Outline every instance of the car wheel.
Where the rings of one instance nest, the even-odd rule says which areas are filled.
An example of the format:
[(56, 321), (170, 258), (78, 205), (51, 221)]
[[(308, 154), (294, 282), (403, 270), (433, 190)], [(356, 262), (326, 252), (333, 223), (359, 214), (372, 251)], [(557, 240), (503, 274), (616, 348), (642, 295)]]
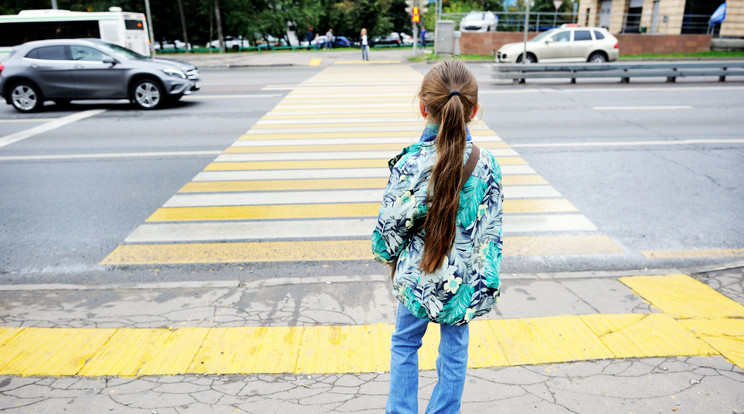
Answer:
[(607, 59), (606, 55), (602, 52), (595, 52), (590, 55), (588, 62), (593, 63), (606, 63)]
[(43, 99), (40, 93), (36, 87), (29, 83), (21, 82), (11, 86), (10, 91), (11, 103), (16, 110), (23, 113), (33, 112), (39, 109), (43, 104)]
[(155, 109), (161, 106), (164, 97), (163, 90), (159, 83), (151, 79), (141, 79), (135, 83), (132, 89), (132, 102), (141, 109)]
[[(530, 53), (527, 53), (526, 57), (525, 62), (529, 64), (538, 62), (537, 61), (537, 59), (534, 54)], [(519, 55), (517, 59), (517, 63), (521, 63), (522, 61), (522, 55)]]

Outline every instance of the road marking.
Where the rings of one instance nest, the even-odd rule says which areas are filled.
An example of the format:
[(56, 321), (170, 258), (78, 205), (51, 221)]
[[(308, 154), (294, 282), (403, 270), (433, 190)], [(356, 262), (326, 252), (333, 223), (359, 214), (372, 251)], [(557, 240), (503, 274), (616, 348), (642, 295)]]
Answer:
[[(129, 377), (145, 375), (298, 373), (309, 374), (327, 374), (381, 372), (389, 370), (392, 324), (381, 323), (364, 325), (245, 327), (189, 327), (165, 329), (100, 328), (92, 329), (60, 328), (0, 328), (0, 375), (55, 377), (62, 376), (108, 376)], [(673, 313), (627, 314), (588, 314), (509, 319), (479, 319), (470, 323), (471, 338), (469, 348), (468, 368), (545, 364), (600, 359), (722, 355), (738, 366), (744, 369), (744, 354), (740, 348), (744, 337), (744, 307), (685, 275), (624, 277), (621, 282), (639, 287), (648, 284), (666, 286), (676, 293), (672, 295), (678, 309), (696, 309), (701, 302), (694, 297), (699, 293), (706, 297), (705, 308), (713, 310), (702, 317), (681, 318)], [(426, 370), (435, 370), (439, 337), (439, 329), (428, 329), (419, 352), (419, 368)], [(638, 293), (654, 305), (656, 291)], [(693, 284), (694, 290), (685, 289)]]
[(631, 110), (635, 111), (658, 110), (672, 110), (693, 109), (693, 106), (683, 105), (672, 105), (670, 106), (615, 106), (595, 107), (592, 109), (599, 111), (616, 111)]
[[(201, 216), (196, 217), (197, 223), (152, 223), (160, 220), (148, 220), (148, 224), (141, 225), (124, 240), (128, 243), (148, 243), (205, 242), (226, 240), (237, 241), (280, 240), (343, 238), (357, 238), (368, 239), (377, 221), (375, 216), (379, 206), (375, 203), (369, 203), (367, 214), (361, 214), (355, 219), (336, 219), (343, 216), (337, 211), (322, 217), (335, 218), (331, 220), (263, 220), (239, 222), (224, 222), (225, 219), (240, 220), (251, 214), (255, 209), (240, 208), (219, 210), (212, 216), (213, 209)], [(597, 229), (581, 215), (564, 214), (557, 218), (552, 215), (535, 215), (525, 216), (516, 215), (504, 224), (503, 232), (507, 234), (516, 233), (570, 231), (589, 231)], [(308, 217), (303, 209), (297, 209), (286, 217), (258, 217), (263, 219), (274, 218), (303, 218)], [(353, 212), (344, 217), (357, 217)], [(218, 220), (212, 223), (205, 223), (204, 220)], [(190, 212), (180, 212), (182, 218)], [(159, 211), (162, 217), (169, 213)], [(170, 221), (176, 221), (173, 214)], [(275, 215), (282, 214), (276, 211)]]
[(322, 60), (323, 59), (318, 58), (314, 58), (310, 60), (308, 64), (310, 66), (319, 66)]
[[(338, 203), (357, 203), (368, 202), (378, 204), (382, 200), (384, 187), (378, 187), (374, 189), (353, 189), (288, 191), (284, 190), (280, 191), (228, 193), (186, 194), (177, 194), (170, 198), (163, 206), (168, 208), (189, 207), (233, 206), (303, 204)], [(526, 186), (504, 186), (504, 195), (508, 201), (524, 201), (516, 199), (540, 199), (544, 201), (552, 200), (551, 197), (560, 197), (560, 193), (551, 186), (547, 185), (530, 185)]]
[[(103, 265), (151, 265), (174, 264), (222, 263), (283, 262), (311, 261), (315, 262), (356, 260), (373, 261), (369, 239), (361, 240), (270, 241), (258, 242), (177, 243), (165, 244), (122, 244), (99, 263)], [(546, 236), (505, 236), (503, 257), (520, 256), (550, 256), (621, 254), (625, 252), (606, 235)]]
[(79, 112), (65, 117), (54, 119), (54, 120), (27, 130), (0, 137), (0, 148), (39, 134), (45, 133), (80, 120), (100, 114), (106, 111), (105, 109), (96, 109)]
[[(384, 188), (388, 181), (386, 177), (376, 178), (351, 178), (275, 180), (197, 182), (189, 182), (180, 189), (179, 193), (239, 192), (262, 191), (270, 191), (281, 189), (285, 191), (302, 190), (321, 190), (344, 189), (375, 188)], [(547, 181), (539, 175), (503, 175), (502, 180), (503, 186), (524, 185), (548, 185)]]
[(551, 86), (543, 87), (536, 85), (532, 88), (528, 89), (522, 88), (515, 88), (483, 89), (479, 89), (479, 94), (498, 94), (547, 93), (574, 94), (585, 93), (632, 92), (630, 93), (644, 92), (662, 92), (667, 93), (676, 92), (699, 91), (739, 91), (744, 90), (744, 87), (730, 86), (703, 86), (699, 87), (683, 86), (679, 84), (675, 84), (668, 87), (636, 87), (618, 88), (614, 87), (600, 88), (591, 88), (573, 87), (564, 89)]
[[(401, 150), (403, 146), (407, 146), (417, 142), (415, 138), (410, 135), (401, 135), (383, 136), (381, 132), (374, 134), (369, 134), (368, 137), (358, 137), (344, 136), (333, 138), (326, 138), (332, 134), (321, 134), (323, 137), (312, 137), (300, 139), (292, 139), (298, 135), (290, 135), (280, 138), (276, 138), (263, 136), (259, 139), (254, 136), (243, 135), (234, 143), (231, 148), (240, 147), (271, 146), (270, 147), (284, 146), (333, 145), (348, 145), (355, 144), (359, 145), (382, 144), (398, 144)], [(501, 138), (497, 135), (491, 135), (489, 136), (479, 136), (473, 140), (479, 144), (483, 143), (502, 142)]]
[[(388, 151), (366, 151), (362, 150), (354, 151), (332, 151), (322, 152), (318, 151), (308, 152), (293, 152), (248, 154), (223, 154), (216, 158), (214, 162), (242, 162), (265, 161), (287, 161), (310, 160), (340, 160), (371, 159), (386, 160), (391, 158), (399, 153), (401, 148), (398, 145), (397, 149)], [(514, 150), (508, 149), (493, 149), (489, 151), (496, 157), (517, 157), (518, 155)]]
[(641, 253), (646, 257), (650, 259), (671, 259), (694, 258), (732, 257), (744, 257), (744, 249), (698, 249), (696, 250), (656, 250), (642, 251)]
[(634, 292), (663, 312), (680, 319), (725, 317), (744, 318), (744, 306), (720, 293), (701, 282), (682, 274), (672, 274), (662, 278), (651, 276), (622, 277), (618, 280), (630, 287)]
[[(234, 171), (257, 170), (285, 170), (308, 169), (331, 169), (360, 168), (374, 168), (380, 166), (387, 166), (388, 158), (382, 159), (359, 159), (311, 160), (268, 161), (236, 162), (215, 162), (211, 163), (204, 168), (204, 171)], [(503, 166), (520, 165), (527, 165), (526, 161), (519, 157), (497, 157), (496, 159), (499, 164)]]
[(662, 146), (666, 145), (675, 146), (701, 144), (740, 144), (744, 143), (744, 139), (682, 139), (684, 140), (650, 141), (601, 142), (555, 143), (514, 144), (509, 146), (513, 148), (529, 148), (552, 147), (593, 147), (616, 146)]
[(131, 153), (112, 153), (90, 154), (73, 154), (51, 155), (37, 155), (15, 156), (0, 156), (0, 161), (17, 161), (36, 160), (40, 161), (45, 160), (61, 160), (84, 159), (113, 158), (129, 158), (152, 157), (171, 157), (194, 156), (212, 156), (223, 153), (216, 149), (211, 151), (191, 151), (169, 152), (153, 152)]
[(60, 118), (24, 118), (20, 119), (6, 119), (0, 120), (0, 123), (29, 123), (46, 122), (58, 120)]
[(248, 98), (258, 98), (281, 97), (285, 95), (279, 94), (235, 94), (213, 95), (206, 95), (200, 94), (198, 95), (185, 95), (182, 99), (192, 100), (191, 99), (197, 100), (204, 99), (225, 99)]
[[(368, 178), (383, 177), (388, 178), (390, 174), (388, 167), (381, 167), (379, 168), (352, 168), (330, 169), (306, 169), (284, 170), (256, 170), (234, 171), (208, 171), (199, 173), (192, 181), (238, 181), (261, 180), (312, 179), (357, 178)], [(527, 165), (506, 165), (501, 167), (502, 175), (512, 175), (535, 174), (535, 171)]]

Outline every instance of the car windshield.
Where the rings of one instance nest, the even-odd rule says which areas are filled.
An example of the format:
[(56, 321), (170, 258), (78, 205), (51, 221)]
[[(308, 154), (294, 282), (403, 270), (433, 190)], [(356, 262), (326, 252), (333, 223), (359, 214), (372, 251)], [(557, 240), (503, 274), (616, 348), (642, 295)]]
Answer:
[(122, 47), (118, 45), (109, 43), (102, 42), (97, 44), (107, 52), (117, 58), (122, 59), (146, 59), (146, 57), (135, 52), (129, 49)]
[(540, 34), (534, 38), (529, 41), (535, 42), (538, 42), (544, 40), (549, 37), (556, 33), (559, 29), (552, 29), (547, 31)]
[(462, 20), (469, 21), (485, 20), (486, 16), (486, 13), (470, 13)]

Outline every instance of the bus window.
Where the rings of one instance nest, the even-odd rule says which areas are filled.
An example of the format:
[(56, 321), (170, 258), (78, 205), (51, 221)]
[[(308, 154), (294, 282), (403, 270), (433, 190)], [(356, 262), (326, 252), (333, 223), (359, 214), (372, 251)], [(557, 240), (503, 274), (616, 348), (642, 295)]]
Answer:
[(129, 19), (125, 19), (125, 26), (126, 30), (144, 30), (144, 26), (142, 21)]

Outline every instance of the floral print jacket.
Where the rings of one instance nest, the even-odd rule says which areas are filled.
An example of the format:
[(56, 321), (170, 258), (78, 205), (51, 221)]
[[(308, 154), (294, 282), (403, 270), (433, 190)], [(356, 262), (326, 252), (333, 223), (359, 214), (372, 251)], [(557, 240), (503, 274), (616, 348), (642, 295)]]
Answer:
[[(477, 165), (460, 194), (456, 235), (453, 247), (439, 268), (433, 273), (424, 273), (419, 267), (426, 237), (423, 222), (427, 213), (427, 194), (429, 178), (436, 160), (436, 142), (422, 138), (423, 141), (406, 148), (389, 162), (391, 173), (384, 194), (376, 226), (372, 235), (372, 249), (377, 262), (396, 265), (393, 281), (393, 293), (415, 316), (448, 325), (462, 325), (487, 312), (495, 305), (500, 291), (500, 269), (502, 246), (502, 190), (500, 166), (489, 151), (482, 149)], [(468, 141), (463, 164), (468, 159), (473, 145)]]

